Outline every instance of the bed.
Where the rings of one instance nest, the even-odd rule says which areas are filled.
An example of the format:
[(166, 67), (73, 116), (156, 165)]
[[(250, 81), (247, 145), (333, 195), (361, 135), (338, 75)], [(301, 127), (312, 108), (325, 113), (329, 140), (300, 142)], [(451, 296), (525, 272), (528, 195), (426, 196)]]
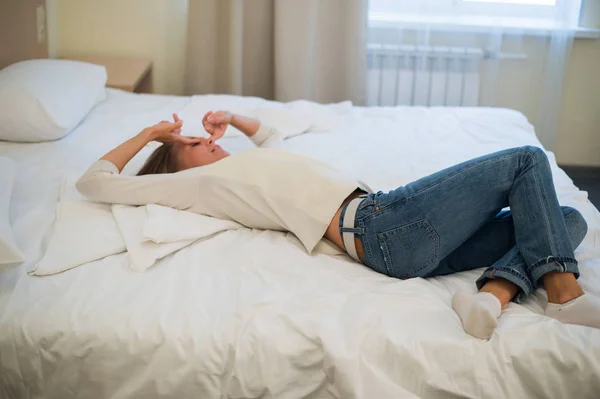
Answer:
[[(9, 211), (15, 239), (28, 260), (21, 265), (0, 271), (0, 398), (219, 398), (503, 398), (596, 398), (600, 392), (600, 330), (562, 324), (541, 314), (546, 296), (542, 289), (521, 304), (510, 304), (499, 321), (499, 328), (488, 342), (466, 335), (450, 303), (454, 291), (475, 291), (474, 282), (481, 270), (430, 279), (395, 280), (376, 273), (342, 255), (307, 254), (291, 234), (243, 228), (214, 235), (163, 258), (143, 274), (128, 269), (126, 253), (115, 255), (52, 276), (36, 277), (26, 273), (43, 255), (53, 232), (57, 206), (64, 182), (79, 177), (94, 160), (147, 125), (200, 103), (235, 109), (265, 106), (264, 100), (231, 96), (180, 97), (134, 94), (108, 89), (107, 98), (96, 106), (76, 129), (59, 141), (31, 144), (0, 142), (0, 156), (10, 157), (18, 166)], [(493, 151), (523, 145), (541, 146), (525, 116), (513, 110), (481, 108), (372, 108), (348, 107), (335, 126), (286, 139), (285, 149), (319, 159), (355, 175), (376, 190), (389, 190), (458, 162)], [(590, 295), (600, 295), (600, 214), (558, 166), (552, 153), (548, 152), (561, 204), (576, 207), (587, 220), (590, 231), (576, 253), (582, 272), (581, 285)], [(246, 138), (233, 135), (223, 138), (221, 145), (234, 153), (251, 145)], [(145, 149), (126, 171), (131, 172), (151, 149)]]

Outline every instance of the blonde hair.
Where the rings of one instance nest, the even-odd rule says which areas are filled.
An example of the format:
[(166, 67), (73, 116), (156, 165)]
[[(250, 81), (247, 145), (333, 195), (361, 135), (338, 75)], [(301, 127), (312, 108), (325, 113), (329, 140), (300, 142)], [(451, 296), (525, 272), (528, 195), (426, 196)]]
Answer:
[(178, 171), (177, 166), (176, 158), (173, 152), (173, 143), (165, 143), (159, 147), (149, 156), (144, 165), (137, 174), (137, 176), (156, 174), (174, 173)]

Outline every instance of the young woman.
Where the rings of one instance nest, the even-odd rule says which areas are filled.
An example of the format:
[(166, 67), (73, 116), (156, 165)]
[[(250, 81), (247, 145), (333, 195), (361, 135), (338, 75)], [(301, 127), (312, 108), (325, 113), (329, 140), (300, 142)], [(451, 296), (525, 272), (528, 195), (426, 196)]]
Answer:
[[(451, 304), (460, 317), (466, 332), (478, 338), (487, 338), (493, 333), (502, 308), (512, 300), (520, 302), (543, 282), (548, 294), (546, 315), (562, 322), (600, 328), (600, 300), (584, 293), (576, 281), (579, 272), (573, 250), (580, 244), (587, 232), (587, 223), (576, 209), (560, 206), (554, 189), (550, 167), (544, 151), (536, 147), (526, 146), (501, 151), (458, 164), (387, 193), (374, 193), (367, 186), (316, 160), (269, 147), (278, 147), (282, 140), (277, 133), (256, 120), (221, 111), (204, 115), (203, 124), (211, 138), (181, 137), (182, 122), (174, 115), (174, 123), (164, 121), (143, 131), (111, 151), (90, 167), (77, 183), (78, 190), (92, 201), (139, 205), (153, 203), (236, 221), (251, 228), (282, 230), (294, 233), (310, 253), (323, 236), (373, 270), (395, 278), (432, 277), (483, 267), (488, 267), (476, 283), (479, 293), (456, 293)], [(216, 143), (229, 124), (248, 136), (259, 148), (246, 151), (231, 156)], [(149, 158), (137, 176), (120, 175), (120, 171), (150, 140), (164, 143)], [(509, 204), (511, 211), (500, 211)]]

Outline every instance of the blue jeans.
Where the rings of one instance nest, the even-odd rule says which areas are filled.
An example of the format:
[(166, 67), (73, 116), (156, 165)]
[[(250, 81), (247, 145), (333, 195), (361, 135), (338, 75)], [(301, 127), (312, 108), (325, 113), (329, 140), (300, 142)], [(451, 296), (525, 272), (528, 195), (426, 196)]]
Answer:
[[(364, 252), (364, 264), (377, 272), (401, 279), (438, 276), (483, 267), (487, 268), (475, 284), (480, 289), (488, 279), (503, 278), (516, 284), (520, 289), (514, 301), (519, 302), (536, 289), (542, 276), (551, 271), (570, 272), (579, 278), (579, 272), (573, 250), (580, 244), (587, 232), (587, 225), (581, 214), (574, 208), (560, 206), (554, 188), (550, 166), (543, 150), (532, 145), (500, 151), (464, 162), (420, 179), (388, 193), (369, 194), (360, 204), (357, 210), (354, 229), (341, 229), (353, 232), (361, 241)], [(511, 211), (500, 211), (509, 205)]]

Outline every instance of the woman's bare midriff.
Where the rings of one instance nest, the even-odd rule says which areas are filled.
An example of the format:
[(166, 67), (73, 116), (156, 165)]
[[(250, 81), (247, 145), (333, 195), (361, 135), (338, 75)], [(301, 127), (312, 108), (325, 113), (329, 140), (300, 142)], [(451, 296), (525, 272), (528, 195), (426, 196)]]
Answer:
[[(335, 244), (343, 250), (346, 250), (342, 240), (339, 228), (339, 222), (342, 210), (345, 205), (355, 198), (359, 197), (361, 195), (365, 194), (365, 192), (361, 190), (357, 189), (344, 200), (335, 214), (328, 227), (325, 233), (324, 237)], [(363, 250), (361, 241), (355, 237), (354, 240), (356, 249), (359, 259), (363, 260), (364, 258)]]

